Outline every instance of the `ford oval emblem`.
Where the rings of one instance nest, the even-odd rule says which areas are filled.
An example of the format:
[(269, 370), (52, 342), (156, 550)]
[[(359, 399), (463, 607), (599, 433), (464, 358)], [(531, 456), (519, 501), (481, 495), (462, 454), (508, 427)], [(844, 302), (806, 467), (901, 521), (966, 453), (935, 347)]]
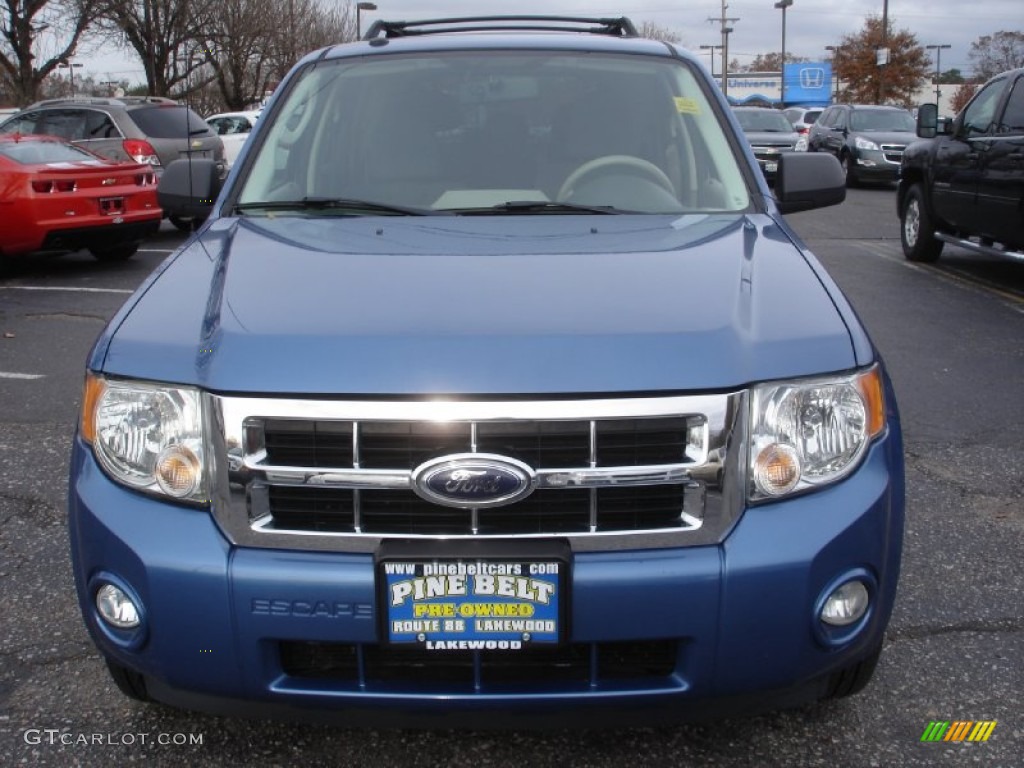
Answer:
[(443, 456), (423, 463), (412, 472), (412, 488), (421, 497), (434, 503), (451, 507), (468, 508), (496, 507), (513, 503), (527, 497), (534, 490), (534, 473), (528, 465), (510, 458), (491, 454), (470, 453)]

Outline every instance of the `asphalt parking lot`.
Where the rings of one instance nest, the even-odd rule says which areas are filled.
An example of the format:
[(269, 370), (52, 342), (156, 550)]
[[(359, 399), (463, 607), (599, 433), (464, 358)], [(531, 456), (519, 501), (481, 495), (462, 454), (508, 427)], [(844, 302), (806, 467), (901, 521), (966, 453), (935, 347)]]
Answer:
[[(1024, 265), (994, 261), (951, 250), (935, 268), (907, 264), (900, 252), (892, 189), (852, 190), (843, 206), (791, 216), (793, 225), (851, 299), (887, 360), (900, 402), (906, 439), (908, 518), (898, 602), (876, 677), (862, 694), (842, 701), (740, 719), (666, 727), (567, 731), (457, 730), (365, 730), (221, 718), (130, 702), (115, 690), (81, 623), (72, 585), (64, 511), (69, 443), (78, 411), (84, 358), (101, 326), (183, 237), (167, 225), (134, 259), (123, 264), (99, 264), (83, 253), (19, 266), (0, 279), (0, 594), (4, 608), (0, 656), (0, 765), (222, 765), (471, 766), (517, 764), (532, 766), (961, 766), (1021, 766), (1024, 747), (1024, 598), (1020, 562), (1024, 544), (1023, 441), (1024, 407)], [(924, 742), (920, 739), (932, 721), (995, 721), (988, 742)]]

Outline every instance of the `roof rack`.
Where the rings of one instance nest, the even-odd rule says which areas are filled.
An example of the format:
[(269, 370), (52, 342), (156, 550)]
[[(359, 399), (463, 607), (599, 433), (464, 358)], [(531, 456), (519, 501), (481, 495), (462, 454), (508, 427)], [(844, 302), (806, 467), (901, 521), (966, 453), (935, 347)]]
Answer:
[(606, 35), (618, 37), (638, 37), (638, 31), (628, 17), (606, 18), (535, 15), (506, 15), (502, 16), (480, 16), (441, 18), (407, 22), (378, 20), (373, 23), (364, 35), (364, 40), (457, 32), (503, 31), (556, 31)]
[(77, 96), (49, 99), (39, 101), (26, 108), (64, 104), (87, 104), (103, 106), (122, 106), (145, 103), (168, 104), (176, 104), (180, 103), (167, 97), (145, 96), (106, 97)]

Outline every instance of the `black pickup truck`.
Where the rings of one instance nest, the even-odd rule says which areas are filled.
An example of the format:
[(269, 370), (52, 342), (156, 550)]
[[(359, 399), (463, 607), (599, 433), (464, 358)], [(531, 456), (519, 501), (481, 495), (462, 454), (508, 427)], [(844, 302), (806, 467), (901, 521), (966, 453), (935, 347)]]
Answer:
[(910, 261), (929, 262), (937, 260), (945, 242), (975, 251), (1024, 261), (1024, 68), (1001, 73), (986, 83), (953, 120), (939, 120), (935, 104), (921, 105), (917, 120), (917, 134), (925, 140), (915, 142), (906, 149), (902, 158), (897, 204), (904, 253)]

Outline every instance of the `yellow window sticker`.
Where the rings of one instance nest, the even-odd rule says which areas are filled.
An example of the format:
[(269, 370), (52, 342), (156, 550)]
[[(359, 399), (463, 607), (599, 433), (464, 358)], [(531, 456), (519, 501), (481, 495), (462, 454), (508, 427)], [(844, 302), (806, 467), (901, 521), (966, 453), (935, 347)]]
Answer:
[(700, 111), (698, 103), (695, 99), (684, 97), (674, 97), (675, 106), (678, 112), (684, 114), (698, 115)]

